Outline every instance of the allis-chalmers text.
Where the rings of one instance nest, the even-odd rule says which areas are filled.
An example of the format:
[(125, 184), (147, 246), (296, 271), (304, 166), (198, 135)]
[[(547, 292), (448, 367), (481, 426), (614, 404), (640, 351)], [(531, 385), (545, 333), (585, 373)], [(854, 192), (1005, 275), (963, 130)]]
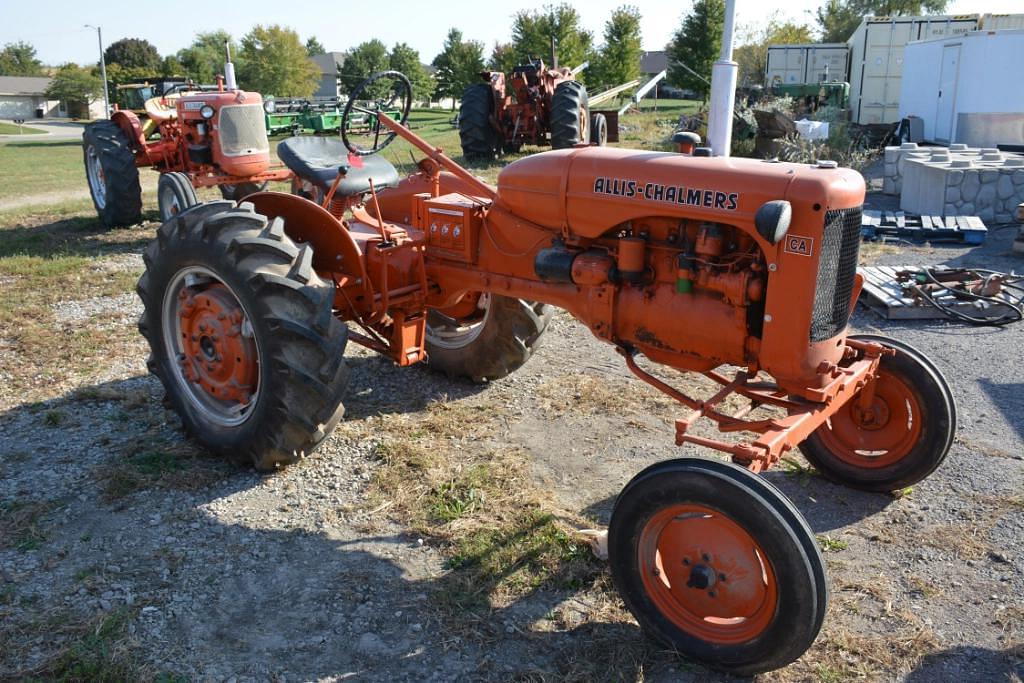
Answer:
[(627, 179), (597, 177), (594, 184), (594, 193), (631, 198), (640, 198), (650, 201), (656, 201), (680, 205), (695, 206), (733, 211), (737, 209), (739, 193), (727, 193), (715, 190), (666, 185), (649, 182), (645, 183)]

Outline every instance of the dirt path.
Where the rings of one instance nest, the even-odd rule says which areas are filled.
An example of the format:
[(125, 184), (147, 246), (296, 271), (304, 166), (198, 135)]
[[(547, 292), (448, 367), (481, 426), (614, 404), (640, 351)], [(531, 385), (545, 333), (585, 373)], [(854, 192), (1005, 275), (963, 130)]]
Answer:
[[(274, 476), (262, 477), (196, 453), (160, 403), (160, 387), (145, 371), (145, 348), (137, 341), (101, 362), (72, 390), (13, 406), (0, 419), (0, 681), (54, 670), (55, 662), (98, 662), (85, 678), (113, 672), (116, 678), (148, 678), (162, 672), (193, 680), (584, 680), (727, 681), (648, 642), (601, 588), (602, 571), (583, 586), (541, 585), (479, 617), (451, 609), (454, 571), (440, 545), (391, 520), (386, 506), (366, 507), (366, 490), (378, 468), (381, 440), (412, 438), (432, 402), (443, 401), (475, 419), (473, 436), (445, 435), (446, 457), (485, 447), (526, 453), (534, 485), (551, 492), (553, 506), (606, 523), (615, 494), (647, 463), (698, 451), (673, 447), (671, 422), (680, 411), (628, 376), (614, 353), (564, 314), (556, 318), (538, 354), (518, 373), (483, 389), (450, 382), (421, 368), (400, 369), (377, 357), (350, 348), (351, 381), (346, 418), (318, 454)], [(1018, 377), (1024, 325), (986, 331), (930, 322), (897, 326), (860, 312), (853, 322), (858, 329), (885, 332), (925, 349), (950, 379), (960, 409), (961, 431), (945, 466), (902, 498), (856, 493), (798, 469), (767, 474), (796, 502), (827, 549), (832, 606), (819, 641), (799, 662), (762, 680), (1019, 680), (1024, 674), (1021, 645), (1024, 641), (1024, 391)], [(131, 330), (139, 303), (131, 296), (82, 303), (53, 329)], [(890, 263), (982, 262), (1007, 270), (1020, 262), (1005, 256), (1011, 235), (1003, 230), (983, 250), (913, 249), (882, 257)]]

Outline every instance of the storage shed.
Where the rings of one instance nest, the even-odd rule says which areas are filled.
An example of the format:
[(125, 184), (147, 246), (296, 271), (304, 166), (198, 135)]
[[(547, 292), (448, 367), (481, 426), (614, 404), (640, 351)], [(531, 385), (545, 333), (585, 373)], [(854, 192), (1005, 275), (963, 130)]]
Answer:
[(943, 143), (964, 143), (974, 147), (993, 147), (997, 144), (1024, 144), (1024, 87), (1020, 86), (1020, 72), (1024, 55), (1024, 30), (975, 31), (956, 37), (910, 43), (906, 46), (898, 117), (917, 116), (923, 120), (924, 138), (928, 141)]

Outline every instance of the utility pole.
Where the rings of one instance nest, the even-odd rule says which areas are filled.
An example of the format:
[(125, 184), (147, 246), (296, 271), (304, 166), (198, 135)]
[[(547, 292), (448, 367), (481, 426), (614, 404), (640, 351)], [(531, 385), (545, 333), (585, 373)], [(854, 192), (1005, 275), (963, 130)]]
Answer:
[(715, 156), (730, 157), (730, 150), (733, 120), (733, 114), (738, 65), (733, 59), (733, 40), (735, 5), (735, 0), (726, 0), (720, 57), (713, 66), (708, 127), (708, 142)]
[(104, 106), (105, 104), (104, 116), (109, 117), (110, 113), (110, 109), (107, 78), (105, 64), (104, 47), (103, 49), (101, 27), (85, 24), (85, 28), (94, 28), (97, 30), (98, 42), (100, 57), (101, 73), (103, 84)]

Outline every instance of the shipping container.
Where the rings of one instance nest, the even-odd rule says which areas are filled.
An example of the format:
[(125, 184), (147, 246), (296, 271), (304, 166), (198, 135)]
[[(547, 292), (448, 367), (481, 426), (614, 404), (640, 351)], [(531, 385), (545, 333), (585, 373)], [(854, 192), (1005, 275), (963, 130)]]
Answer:
[(1024, 29), (1024, 14), (984, 14), (979, 24), (979, 29), (984, 30), (1009, 30)]
[(830, 44), (811, 44), (773, 45), (768, 47), (765, 74), (765, 86), (769, 87), (776, 83), (789, 84), (816, 83), (824, 81), (846, 81), (847, 77), (849, 46), (843, 42)]
[(899, 117), (916, 116), (922, 118), (925, 141), (947, 143), (959, 142), (978, 147), (993, 147), (997, 144), (1024, 144), (1024, 88), (1006, 86), (1019, 80), (1020, 61), (1024, 53), (1024, 30), (973, 31), (958, 37), (909, 43), (905, 48), (904, 71), (900, 97)]
[(847, 42), (850, 48), (850, 95), (851, 121), (861, 124), (889, 124), (899, 120), (899, 103), (905, 46), (910, 42), (962, 35), (977, 28), (981, 17), (977, 14), (903, 17), (866, 17)]

